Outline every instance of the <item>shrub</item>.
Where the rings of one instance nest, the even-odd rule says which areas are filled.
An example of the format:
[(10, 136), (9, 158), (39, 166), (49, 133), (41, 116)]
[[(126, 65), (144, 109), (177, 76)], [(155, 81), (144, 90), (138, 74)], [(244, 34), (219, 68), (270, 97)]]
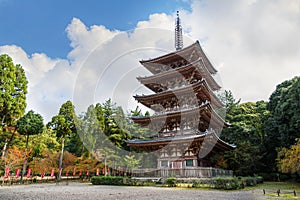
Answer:
[(264, 180), (262, 176), (257, 176), (255, 177), (256, 179), (257, 184), (263, 183)]
[(244, 186), (242, 182), (238, 181), (238, 179), (236, 178), (215, 178), (213, 184), (214, 182), (214, 188), (218, 189), (233, 190), (238, 189), (242, 189)]
[(263, 176), (263, 180), (268, 181), (285, 181), (290, 179), (291, 178), (288, 174), (276, 173), (261, 173), (259, 174), (262, 178)]
[(245, 186), (253, 186), (257, 185), (256, 178), (254, 177), (245, 177), (242, 179)]
[(213, 187), (214, 185), (214, 184), (213, 180), (209, 179), (203, 179), (199, 180), (193, 180), (192, 183), (192, 187), (195, 188)]
[(177, 178), (172, 177), (170, 177), (166, 179), (165, 184), (166, 186), (171, 187), (176, 187), (177, 180), (175, 179)]
[(91, 179), (91, 183), (94, 185), (128, 185), (129, 181), (128, 177), (112, 176), (93, 176)]
[(130, 185), (133, 186), (155, 186), (155, 182), (143, 181), (139, 181), (135, 179), (133, 180), (131, 180)]

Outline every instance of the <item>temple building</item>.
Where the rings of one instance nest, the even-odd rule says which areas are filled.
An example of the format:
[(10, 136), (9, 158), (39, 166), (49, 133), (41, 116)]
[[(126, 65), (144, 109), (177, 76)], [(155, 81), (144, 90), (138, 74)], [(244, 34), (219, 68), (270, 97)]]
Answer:
[(142, 127), (147, 127), (156, 133), (150, 139), (135, 139), (127, 141), (127, 145), (138, 151), (150, 152), (154, 152), (157, 158), (157, 169), (179, 169), (211, 167), (210, 158), (217, 153), (234, 149), (235, 146), (222, 141), (218, 136), (222, 129), (229, 126), (217, 112), (218, 110), (223, 108), (224, 106), (215, 93), (221, 88), (214, 78), (214, 76), (217, 72), (203, 51), (199, 42), (197, 41), (191, 45), (183, 48), (182, 34), (182, 30), (178, 13), (175, 25), (175, 51), (153, 59), (139, 61), (144, 67), (153, 74), (146, 77), (137, 77), (138, 81), (153, 92), (153, 94), (133, 96), (137, 101), (155, 112), (152, 116), (132, 116), (131, 119)]

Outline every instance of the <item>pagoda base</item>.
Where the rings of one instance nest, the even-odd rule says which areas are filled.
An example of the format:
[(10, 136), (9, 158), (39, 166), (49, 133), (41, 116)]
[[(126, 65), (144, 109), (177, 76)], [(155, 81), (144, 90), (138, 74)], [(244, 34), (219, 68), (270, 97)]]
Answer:
[(172, 168), (162, 168), (156, 169), (158, 168), (137, 169), (133, 169), (131, 172), (131, 176), (134, 177), (157, 177), (166, 178), (170, 177), (183, 178), (210, 178), (224, 176), (233, 176), (233, 174), (232, 170), (227, 170), (219, 168), (207, 167), (194, 167), (190, 168), (180, 168), (176, 169)]

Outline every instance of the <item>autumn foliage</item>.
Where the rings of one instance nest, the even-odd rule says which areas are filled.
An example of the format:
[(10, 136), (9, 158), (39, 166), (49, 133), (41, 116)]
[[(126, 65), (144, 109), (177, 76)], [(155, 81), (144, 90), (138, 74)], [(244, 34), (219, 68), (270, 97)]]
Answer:
[(289, 148), (283, 148), (278, 154), (278, 167), (281, 172), (286, 173), (298, 173), (300, 176), (300, 139), (298, 139), (297, 143), (293, 145)]

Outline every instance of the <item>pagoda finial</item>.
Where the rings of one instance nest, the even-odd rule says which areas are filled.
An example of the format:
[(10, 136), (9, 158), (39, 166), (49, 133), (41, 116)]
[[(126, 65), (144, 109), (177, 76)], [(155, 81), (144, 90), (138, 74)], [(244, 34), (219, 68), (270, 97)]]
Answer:
[(176, 50), (179, 50), (183, 48), (183, 44), (182, 29), (180, 20), (179, 15), (179, 11), (177, 11), (177, 15), (175, 25), (175, 46)]

